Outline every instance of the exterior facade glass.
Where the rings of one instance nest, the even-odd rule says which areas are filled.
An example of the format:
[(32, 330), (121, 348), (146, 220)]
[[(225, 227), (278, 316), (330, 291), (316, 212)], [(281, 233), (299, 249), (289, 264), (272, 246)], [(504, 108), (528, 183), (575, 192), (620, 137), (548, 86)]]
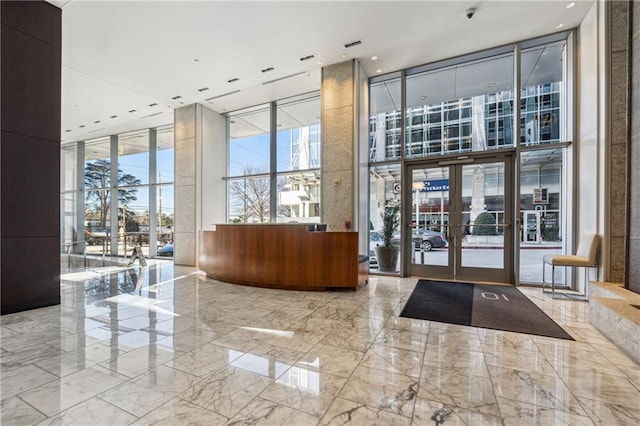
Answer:
[(228, 221), (233, 223), (296, 222), (316, 223), (320, 221), (320, 100), (318, 94), (309, 94), (235, 112), (228, 116), (230, 135), (227, 186), (229, 203), (228, 208)]
[[(62, 226), (62, 248), (65, 252), (125, 256), (137, 244), (141, 245), (146, 256), (156, 256), (159, 247), (172, 243), (174, 206), (173, 193), (174, 148), (173, 135), (173, 126), (165, 126), (157, 128), (148, 129), (63, 145), (61, 152), (64, 171), (62, 178), (63, 219)], [(170, 250), (164, 250), (169, 256), (173, 254), (172, 245)], [(79, 207), (78, 200), (83, 200), (84, 208)]]
[[(568, 158), (566, 152), (571, 142), (567, 118), (570, 114), (567, 87), (569, 33), (566, 33), (514, 45), (410, 69), (384, 77), (372, 78), (370, 84), (369, 153), (372, 201), (370, 206), (371, 244), (378, 238), (385, 203), (379, 200), (398, 199), (400, 194), (401, 171), (409, 164), (436, 164), (443, 159), (468, 158), (498, 150), (504, 150), (519, 161), (520, 227), (514, 230), (520, 244), (520, 282), (541, 283), (541, 257), (546, 254), (568, 251), (564, 237), (569, 197), (563, 191)], [(477, 216), (484, 212), (496, 222), (496, 236), (502, 236), (504, 219), (504, 203), (495, 208), (491, 193), (495, 177), (487, 170), (482, 177), (483, 187), (479, 194), (477, 184), (463, 179), (459, 195), (461, 205), (470, 207), (461, 217), (466, 219), (466, 231), (461, 233), (463, 248), (471, 245), (470, 228)], [(443, 203), (411, 206), (412, 217), (404, 220), (414, 226), (413, 234), (428, 231), (441, 232), (446, 239), (448, 232), (447, 209), (439, 210)], [(385, 177), (384, 194), (380, 184), (380, 167), (397, 171)], [(519, 94), (514, 92), (515, 65), (519, 65)], [(517, 181), (518, 177), (501, 175), (500, 179)], [(519, 139), (514, 124), (519, 123)], [(431, 229), (434, 223), (440, 224), (437, 230)]]

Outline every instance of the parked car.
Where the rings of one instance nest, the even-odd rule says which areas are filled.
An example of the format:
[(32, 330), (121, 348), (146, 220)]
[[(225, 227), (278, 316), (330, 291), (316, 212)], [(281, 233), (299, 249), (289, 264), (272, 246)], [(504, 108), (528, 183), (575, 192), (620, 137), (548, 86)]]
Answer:
[(430, 251), (434, 248), (439, 248), (446, 247), (448, 243), (445, 237), (441, 232), (429, 230), (419, 230), (413, 232), (413, 240), (415, 249), (420, 249), (423, 251)]
[(157, 256), (165, 256), (172, 257), (174, 253), (174, 250), (173, 243), (168, 243), (161, 247), (157, 250)]

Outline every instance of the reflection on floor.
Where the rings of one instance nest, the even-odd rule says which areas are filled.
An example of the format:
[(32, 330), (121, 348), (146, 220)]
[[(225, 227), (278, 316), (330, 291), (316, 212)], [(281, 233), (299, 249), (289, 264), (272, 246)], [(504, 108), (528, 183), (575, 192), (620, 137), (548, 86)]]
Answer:
[(175, 267), (169, 262), (156, 262), (145, 268), (96, 268), (62, 275), (62, 305), (1, 317), (1, 421), (2, 425), (51, 424), (107, 425), (148, 424), (398, 425), (457, 424), (526, 424), (545, 425), (570, 424), (640, 425), (640, 368), (589, 324), (587, 303), (550, 299), (534, 288), (523, 291), (577, 340), (571, 341), (401, 318), (397, 317), (417, 280), (370, 276), (370, 284), (356, 291), (310, 293), (272, 290), (231, 285), (211, 280), (192, 268)]

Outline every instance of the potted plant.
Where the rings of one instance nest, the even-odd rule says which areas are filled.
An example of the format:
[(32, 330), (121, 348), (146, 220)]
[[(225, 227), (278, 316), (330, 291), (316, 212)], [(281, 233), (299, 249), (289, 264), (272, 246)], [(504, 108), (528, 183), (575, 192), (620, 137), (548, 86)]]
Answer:
[(379, 271), (384, 272), (395, 272), (399, 253), (399, 247), (391, 244), (391, 240), (394, 234), (398, 229), (400, 224), (399, 210), (400, 206), (396, 201), (387, 202), (381, 215), (382, 221), (382, 228), (380, 231), (383, 241), (382, 245), (380, 245), (374, 248), (378, 264)]

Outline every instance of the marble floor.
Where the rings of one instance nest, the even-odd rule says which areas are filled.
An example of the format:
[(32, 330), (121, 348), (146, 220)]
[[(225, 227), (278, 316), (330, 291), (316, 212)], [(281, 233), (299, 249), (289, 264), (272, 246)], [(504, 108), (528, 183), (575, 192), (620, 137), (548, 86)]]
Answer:
[(171, 262), (154, 262), (144, 268), (107, 267), (64, 273), (61, 286), (61, 305), (1, 317), (1, 425), (188, 425), (426, 425), (433, 424), (456, 425), (640, 425), (640, 368), (589, 324), (588, 303), (550, 299), (538, 289), (523, 288), (523, 292), (576, 338), (572, 341), (403, 318), (398, 317), (417, 280), (413, 278), (371, 277), (369, 285), (354, 291), (312, 293), (263, 289), (231, 285), (211, 280), (193, 268), (175, 267)]

